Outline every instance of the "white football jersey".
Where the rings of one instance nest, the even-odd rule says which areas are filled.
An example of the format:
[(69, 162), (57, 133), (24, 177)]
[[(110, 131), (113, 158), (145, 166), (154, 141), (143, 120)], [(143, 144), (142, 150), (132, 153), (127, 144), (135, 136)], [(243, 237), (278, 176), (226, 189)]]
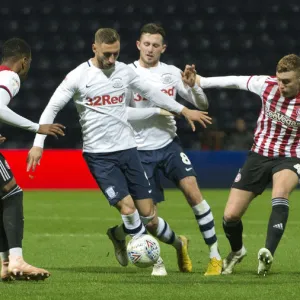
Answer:
[[(129, 65), (132, 69), (144, 79), (144, 81), (150, 83), (175, 100), (177, 93), (183, 98), (192, 103), (199, 108), (191, 89), (183, 84), (181, 76), (181, 70), (177, 67), (160, 62), (156, 67), (146, 68), (140, 66), (139, 61), (136, 61)], [(159, 115), (154, 115), (146, 120), (135, 120), (130, 122), (134, 130), (135, 138), (138, 146), (138, 150), (154, 150), (162, 148), (169, 144), (175, 138), (177, 129), (175, 120), (173, 116), (164, 117)], [(133, 91), (131, 91), (129, 106), (140, 108), (146, 108), (156, 106), (153, 102), (148, 101), (148, 99)], [(202, 102), (208, 101), (202, 89), (198, 86), (197, 96), (200, 96)]]
[(19, 92), (20, 86), (20, 79), (17, 73), (14, 72), (3, 66), (0, 66), (0, 84), (1, 88), (5, 89), (8, 93), (10, 97), (11, 98), (12, 98)]
[(18, 74), (13, 71), (9, 68), (3, 65), (0, 65), (0, 121), (16, 127), (19, 127), (26, 130), (37, 132), (39, 128), (39, 124), (33, 122), (17, 114), (8, 107), (8, 105), (13, 97), (19, 92), (20, 86), (20, 79)]
[[(126, 101), (126, 88), (135, 89), (144, 95), (148, 96), (152, 99), (156, 99), (158, 94), (162, 94), (165, 99), (161, 101), (162, 107), (175, 112), (181, 112), (183, 106), (173, 101), (169, 102), (169, 98), (158, 90), (154, 91), (127, 65), (117, 61), (113, 70), (102, 70), (94, 66), (91, 59), (70, 72), (56, 90), (40, 119), (40, 124), (53, 122), (58, 111), (61, 110), (68, 101), (73, 98), (79, 115), (83, 138), (83, 151), (95, 153), (106, 153), (123, 150), (136, 147), (133, 131), (131, 125), (127, 122)], [(33, 145), (43, 147), (44, 136), (37, 135)]]

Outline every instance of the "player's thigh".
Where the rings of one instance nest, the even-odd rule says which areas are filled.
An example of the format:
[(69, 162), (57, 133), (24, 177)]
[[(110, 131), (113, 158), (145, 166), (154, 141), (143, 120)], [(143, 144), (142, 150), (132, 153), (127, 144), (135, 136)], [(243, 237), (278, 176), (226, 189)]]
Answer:
[(4, 156), (0, 153), (0, 191), (1, 189), (2, 193), (6, 193), (10, 191), (16, 184), (16, 181), (14, 177), (11, 169)]
[(150, 178), (148, 178), (151, 187), (152, 193), (151, 197), (152, 197), (154, 204), (157, 204), (163, 202), (165, 199), (164, 194), (164, 190), (161, 179), (162, 177), (162, 175), (159, 169), (157, 169), (154, 174), (155, 175)]
[(147, 199), (152, 198), (152, 189), (146, 173), (143, 167), (137, 150), (134, 147), (133, 149), (129, 149), (124, 152), (121, 161), (122, 162), (121, 167), (126, 179), (129, 192), (132, 197), (134, 201), (142, 199)]
[(273, 179), (272, 198), (276, 198), (281, 197), (288, 199), (291, 192), (295, 189), (299, 182), (300, 176), (300, 159), (296, 158), (281, 158), (280, 160), (281, 162), (273, 168)]
[(163, 187), (161, 181), (161, 176), (159, 166), (158, 168), (160, 161), (160, 155), (159, 150), (152, 150), (150, 151), (138, 151), (140, 159), (141, 159), (142, 166), (149, 180), (152, 192), (152, 196), (154, 203), (159, 203), (163, 201), (164, 201), (164, 194)]
[(268, 158), (269, 157), (264, 157), (253, 152), (250, 152), (243, 166), (238, 172), (232, 185), (232, 188), (250, 192), (254, 193), (256, 195), (260, 195), (265, 189), (272, 179), (272, 159)]
[(114, 206), (120, 201), (130, 194), (127, 185), (127, 181), (123, 172), (120, 168), (119, 163), (119, 157), (116, 156), (119, 154), (110, 154), (104, 155), (96, 153), (88, 153), (84, 152), (83, 156), (88, 166), (91, 173), (110, 204)]
[[(188, 177), (196, 177), (196, 172), (195, 172), (191, 162), (188, 157), (183, 151), (178, 139), (176, 137), (164, 150), (164, 157), (162, 167), (165, 176), (173, 182), (178, 186), (181, 180)], [(187, 180), (187, 183), (191, 181)], [(187, 187), (188, 185), (184, 186)]]
[(243, 216), (252, 200), (254, 199), (256, 195), (252, 192), (233, 188), (230, 191), (229, 197), (225, 207), (224, 214), (224, 219), (227, 221), (234, 221), (239, 220)]

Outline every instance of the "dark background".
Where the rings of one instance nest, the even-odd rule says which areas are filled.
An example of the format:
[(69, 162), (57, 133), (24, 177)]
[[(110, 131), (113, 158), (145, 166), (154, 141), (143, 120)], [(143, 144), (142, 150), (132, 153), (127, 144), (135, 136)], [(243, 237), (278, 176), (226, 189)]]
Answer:
[[(41, 1), (1, 1), (0, 10), (0, 44), (10, 37), (23, 37), (32, 47), (32, 66), (27, 80), (23, 85), (18, 95), (11, 101), (10, 108), (37, 123), (40, 116), (55, 89), (69, 71), (93, 56), (91, 49), (95, 31), (102, 27), (113, 27), (121, 34), (121, 53), (119, 60), (128, 63), (139, 58), (135, 43), (142, 25), (149, 22), (158, 22), (163, 25), (167, 33), (168, 50), (162, 57), (162, 61), (173, 64), (182, 69), (188, 63), (195, 63), (198, 73), (205, 76), (242, 75), (274, 75), (277, 62), (283, 56), (290, 53), (299, 54), (300, 44), (299, 34), (300, 24), (299, 18), (300, 8), (300, 1), (181, 1), (102, 1)], [(186, 149), (223, 149), (227, 138), (234, 131), (236, 118), (242, 117), (246, 122), (248, 129), (253, 131), (260, 108), (260, 98), (248, 92), (230, 90), (207, 90), (210, 103), (209, 114), (214, 117), (214, 125), (206, 131), (221, 132), (222, 139), (217, 144), (211, 145), (205, 141), (205, 132), (199, 127), (198, 133), (192, 133), (183, 120), (178, 121), (178, 133)], [(71, 100), (68, 105), (60, 112), (56, 120), (67, 126), (67, 136), (58, 140), (47, 138), (46, 148), (81, 148), (81, 134), (76, 110)], [(7, 137), (7, 142), (0, 146), (6, 148), (27, 148), (31, 146), (35, 134), (1, 124), (0, 129), (1, 134)]]

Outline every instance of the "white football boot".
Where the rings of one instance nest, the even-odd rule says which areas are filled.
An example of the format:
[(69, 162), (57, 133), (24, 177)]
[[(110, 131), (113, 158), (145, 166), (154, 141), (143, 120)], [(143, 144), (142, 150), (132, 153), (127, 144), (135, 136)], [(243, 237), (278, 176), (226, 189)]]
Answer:
[(270, 269), (273, 261), (273, 257), (270, 251), (266, 248), (261, 248), (258, 253), (258, 274), (266, 276)]
[(162, 258), (160, 257), (159, 257), (156, 263), (153, 265), (153, 269), (151, 275), (154, 276), (166, 276), (167, 274), (167, 272)]
[(225, 275), (232, 274), (234, 267), (236, 264), (241, 262), (243, 258), (247, 255), (247, 252), (244, 246), (241, 249), (241, 250), (234, 252), (230, 252), (227, 257), (223, 260), (223, 269), (222, 274)]

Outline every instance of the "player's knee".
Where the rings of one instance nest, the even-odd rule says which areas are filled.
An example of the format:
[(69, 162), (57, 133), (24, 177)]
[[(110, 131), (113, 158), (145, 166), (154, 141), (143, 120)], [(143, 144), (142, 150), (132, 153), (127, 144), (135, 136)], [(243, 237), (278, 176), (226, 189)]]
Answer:
[(225, 212), (223, 218), (225, 222), (236, 222), (240, 220), (241, 219), (241, 215), (237, 212), (231, 211), (227, 211), (229, 212)]
[(155, 214), (151, 214), (153, 215), (144, 216), (140, 216), (142, 222), (148, 229), (148, 226), (151, 227), (155, 224), (155, 219), (158, 219), (156, 218), (155, 218)]
[(7, 193), (13, 189), (16, 185), (16, 181), (14, 177), (11, 180), (2, 187), (2, 193)]
[(136, 209), (134, 207), (130, 207), (126, 206), (124, 207), (123, 207), (119, 210), (122, 215), (131, 215), (135, 213)]
[(147, 231), (149, 231), (152, 235), (157, 236), (158, 223), (158, 219), (159, 218), (155, 217), (146, 225), (145, 224)]
[(131, 203), (127, 203), (122, 201), (118, 201), (120, 202), (116, 203), (115, 207), (119, 210), (120, 214), (124, 215), (128, 215), (133, 214), (136, 210), (136, 209), (133, 202)]

